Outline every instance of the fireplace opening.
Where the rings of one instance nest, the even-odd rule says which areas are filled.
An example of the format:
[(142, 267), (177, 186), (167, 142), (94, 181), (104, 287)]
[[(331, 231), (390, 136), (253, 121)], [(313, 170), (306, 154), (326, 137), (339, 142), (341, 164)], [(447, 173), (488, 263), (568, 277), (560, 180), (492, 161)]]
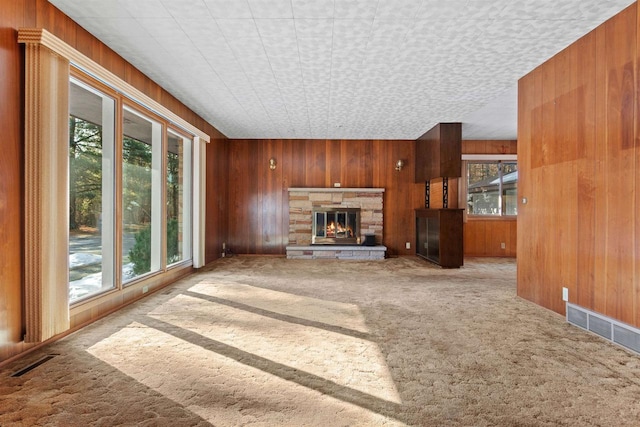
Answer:
[(351, 244), (355, 245), (360, 243), (360, 208), (314, 208), (312, 213), (313, 217), (312, 244), (332, 244), (347, 245)]

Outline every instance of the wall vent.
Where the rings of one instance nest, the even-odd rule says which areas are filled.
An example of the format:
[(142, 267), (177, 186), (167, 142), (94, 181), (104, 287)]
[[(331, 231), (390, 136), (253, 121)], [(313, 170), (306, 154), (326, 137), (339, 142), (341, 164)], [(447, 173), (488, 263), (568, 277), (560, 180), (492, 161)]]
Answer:
[(567, 322), (598, 335), (625, 348), (634, 352), (640, 354), (640, 330), (634, 327), (576, 305), (566, 302), (566, 316)]
[(52, 359), (56, 356), (58, 356), (58, 354), (50, 354), (41, 358), (27, 366), (15, 372), (10, 376), (13, 377), (19, 377), (27, 373), (46, 362)]

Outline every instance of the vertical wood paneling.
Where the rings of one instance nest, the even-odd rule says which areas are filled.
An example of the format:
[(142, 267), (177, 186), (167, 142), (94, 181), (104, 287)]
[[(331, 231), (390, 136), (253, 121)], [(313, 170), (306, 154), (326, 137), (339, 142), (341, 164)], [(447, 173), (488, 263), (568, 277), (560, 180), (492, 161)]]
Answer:
[(523, 78), (519, 85), (519, 103), (518, 134), (520, 174), (519, 195), (530, 201), (519, 210), (518, 230), (521, 237), (518, 242), (518, 294), (560, 313), (564, 313), (561, 286), (569, 287), (569, 300), (627, 323), (639, 326), (638, 312), (637, 257), (638, 240), (637, 225), (637, 106), (638, 16), (637, 5), (633, 4)]
[(229, 187), (228, 182), (228, 145), (225, 139), (215, 138), (206, 146), (207, 154), (207, 159), (206, 182), (207, 188), (206, 211), (206, 218), (205, 261), (208, 263), (218, 258), (222, 252), (222, 243), (227, 241), (227, 231), (228, 219), (227, 204)]
[[(638, 139), (640, 135), (640, 119), (638, 116), (640, 113), (640, 31), (636, 30), (636, 43), (635, 62), (636, 66), (635, 73), (635, 80), (636, 84), (635, 91), (635, 103), (634, 126), (635, 148), (635, 169), (634, 180), (637, 184), (640, 180), (640, 148)], [(635, 316), (633, 324), (640, 325), (640, 284), (636, 282), (640, 279), (640, 262), (636, 261), (634, 267), (634, 282), (632, 299), (634, 303), (634, 310)], [(640, 215), (635, 214), (634, 217), (634, 227), (635, 231), (634, 236), (635, 242), (634, 251), (636, 260), (640, 255)], [(636, 188), (634, 202), (635, 211), (640, 207), (640, 189)], [(636, 6), (636, 23), (640, 26), (640, 7)]]
[(23, 12), (23, 3), (10, 0), (1, 0), (0, 6), (0, 90), (3, 99), (0, 103), (0, 123), (3, 133), (0, 145), (2, 152), (0, 156), (0, 255), (0, 285), (2, 289), (0, 295), (0, 360), (3, 360), (23, 350), (22, 337), (23, 332), (22, 283), (23, 279), (22, 266), (23, 243), (21, 234), (23, 210), (22, 202), (23, 172), (23, 125), (22, 114), (23, 96), (21, 90), (21, 75), (24, 59), (17, 41), (17, 28), (31, 24), (34, 20), (25, 16)]
[[(284, 244), (284, 231), (278, 219), (283, 216), (284, 206), (282, 187), (283, 169), (279, 164), (274, 171), (267, 168), (258, 168), (263, 170), (263, 178), (260, 183), (262, 186), (260, 193), (262, 199), (260, 202), (261, 217), (262, 243), (261, 253), (268, 254), (280, 254)], [(268, 164), (269, 159), (273, 158), (277, 161), (282, 158), (282, 140), (272, 140), (265, 144), (262, 159), (263, 164)]]
[[(513, 219), (473, 219), (467, 221), (464, 225), (464, 256), (491, 257), (515, 257), (517, 245), (517, 221)], [(506, 248), (501, 248), (503, 242)]]
[[(541, 112), (541, 69), (537, 68), (520, 80), (518, 87), (518, 154), (519, 158), (518, 207), (518, 233), (520, 237), (517, 242), (518, 262), (517, 276), (518, 290), (518, 295), (537, 303), (543, 305), (539, 295), (541, 286), (536, 285), (542, 283), (540, 275), (538, 247), (541, 243), (539, 228), (542, 228), (541, 205), (536, 203), (536, 195), (534, 191), (537, 187), (540, 174), (535, 167), (533, 151), (532, 147), (536, 147), (540, 144)], [(526, 262), (525, 257), (534, 257), (535, 261)], [(526, 204), (522, 203), (523, 199), (527, 200)]]
[(575, 43), (575, 48), (577, 52), (577, 77), (576, 86), (578, 93), (576, 112), (577, 119), (576, 140), (583, 141), (581, 149), (576, 148), (580, 155), (577, 164), (577, 189), (578, 195), (577, 218), (577, 274), (576, 283), (569, 284), (570, 294), (577, 293), (576, 298), (577, 304), (586, 307), (593, 307), (595, 279), (595, 212), (596, 208), (595, 179), (596, 174), (595, 113), (595, 103), (586, 101), (595, 99), (595, 33), (592, 32)]
[(517, 154), (517, 140), (462, 140), (462, 154)]
[(632, 294), (634, 279), (634, 243), (632, 237), (635, 210), (628, 197), (634, 193), (635, 184), (634, 175), (634, 128), (635, 64), (636, 16), (635, 12), (616, 16), (605, 24), (607, 79), (606, 93), (607, 117), (607, 143), (606, 164), (608, 181), (606, 202), (609, 210), (607, 247), (608, 251), (606, 282), (608, 286), (607, 293), (612, 297), (607, 299), (606, 310), (614, 317), (628, 323), (635, 321), (633, 314)]

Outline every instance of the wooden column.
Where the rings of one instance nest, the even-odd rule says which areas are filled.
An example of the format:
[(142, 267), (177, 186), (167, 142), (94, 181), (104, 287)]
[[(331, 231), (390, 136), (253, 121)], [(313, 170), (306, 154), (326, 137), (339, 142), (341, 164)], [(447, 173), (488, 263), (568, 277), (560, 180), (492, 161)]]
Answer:
[(26, 329), (25, 342), (40, 342), (69, 329), (68, 269), (68, 228), (60, 225), (68, 223), (68, 151), (66, 147), (68, 139), (69, 61), (61, 57), (39, 43), (27, 42), (25, 50), (25, 209), (25, 295)]

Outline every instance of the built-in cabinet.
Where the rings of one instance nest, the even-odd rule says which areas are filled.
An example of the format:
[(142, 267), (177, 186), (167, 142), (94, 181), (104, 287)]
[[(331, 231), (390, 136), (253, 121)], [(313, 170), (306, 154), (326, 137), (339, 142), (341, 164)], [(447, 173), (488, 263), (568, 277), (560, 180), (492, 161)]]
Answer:
[(440, 178), (444, 177), (453, 178), (461, 177), (461, 123), (439, 123), (416, 140), (415, 167), (415, 183), (424, 183), (435, 178)]
[(445, 268), (457, 268), (463, 265), (463, 236), (462, 223), (463, 209), (416, 209), (416, 229), (417, 255), (437, 264)]

